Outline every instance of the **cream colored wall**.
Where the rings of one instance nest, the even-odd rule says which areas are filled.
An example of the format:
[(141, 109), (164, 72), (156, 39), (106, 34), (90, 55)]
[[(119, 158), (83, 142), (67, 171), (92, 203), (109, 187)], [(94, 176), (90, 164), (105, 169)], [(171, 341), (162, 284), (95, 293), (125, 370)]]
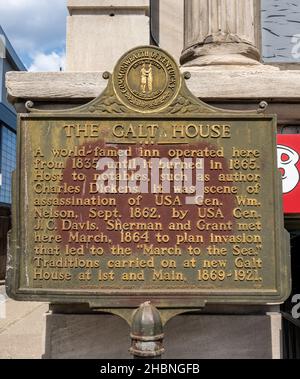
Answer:
[(184, 24), (184, 0), (159, 0), (160, 6), (160, 20), (159, 24), (160, 32), (160, 47), (166, 50), (175, 57), (178, 62), (183, 48)]
[(112, 71), (114, 65), (121, 55), (130, 49), (139, 45), (148, 45), (150, 40), (149, 19), (149, 0), (104, 0), (69, 0), (68, 7), (70, 15), (67, 21), (67, 48), (66, 71), (76, 71), (80, 72), (99, 71)]

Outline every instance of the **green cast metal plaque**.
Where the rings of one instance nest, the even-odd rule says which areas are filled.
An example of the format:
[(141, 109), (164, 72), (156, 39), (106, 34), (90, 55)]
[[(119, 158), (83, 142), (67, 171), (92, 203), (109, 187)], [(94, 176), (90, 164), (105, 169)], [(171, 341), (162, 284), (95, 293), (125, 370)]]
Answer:
[(288, 240), (284, 231), (279, 172), (276, 168), (276, 117), (271, 115), (220, 110), (201, 102), (189, 92), (174, 60), (161, 49), (145, 46), (130, 51), (119, 60), (112, 75), (107, 74), (108, 86), (100, 96), (88, 104), (70, 110), (46, 112), (36, 109), (28, 102), (28, 113), (19, 115), (17, 169), (14, 177), (13, 228), (11, 232), (7, 276), (8, 295), (17, 300), (48, 301), (54, 303), (84, 303), (101, 308), (134, 308), (147, 300), (162, 308), (197, 308), (206, 303), (251, 304), (271, 304), (283, 302), (290, 293), (289, 252)]

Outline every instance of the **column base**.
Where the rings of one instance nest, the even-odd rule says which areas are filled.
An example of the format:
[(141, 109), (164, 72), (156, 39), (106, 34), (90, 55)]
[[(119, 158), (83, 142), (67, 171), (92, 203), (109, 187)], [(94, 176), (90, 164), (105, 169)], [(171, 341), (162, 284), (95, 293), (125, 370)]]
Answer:
[(260, 62), (260, 55), (258, 50), (253, 45), (243, 42), (226, 42), (206, 42), (194, 45), (184, 50), (183, 51), (179, 62), (185, 67), (194, 66), (223, 65), (248, 65), (255, 66), (262, 65)]

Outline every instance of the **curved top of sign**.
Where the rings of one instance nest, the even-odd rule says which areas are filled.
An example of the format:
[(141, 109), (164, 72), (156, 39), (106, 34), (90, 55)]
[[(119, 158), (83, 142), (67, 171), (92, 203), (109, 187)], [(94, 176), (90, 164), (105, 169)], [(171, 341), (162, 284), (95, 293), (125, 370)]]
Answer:
[[(209, 105), (200, 100), (190, 92), (185, 83), (185, 80), (190, 78), (190, 72), (181, 73), (176, 61), (166, 52), (158, 47), (150, 46), (139, 46), (125, 53), (119, 60), (116, 65), (112, 74), (108, 72), (103, 72), (103, 78), (108, 80), (108, 84), (106, 88), (97, 98), (86, 104), (72, 109), (49, 111), (52, 114), (61, 113), (107, 115), (138, 114), (167, 114), (171, 115), (204, 114), (230, 113), (245, 114), (253, 114), (254, 111), (235, 111), (216, 108)], [(29, 101), (26, 104), (27, 110), (32, 113), (48, 113), (44, 110), (35, 109), (33, 102)], [(261, 113), (265, 111), (268, 103), (262, 102), (259, 109), (255, 113)]]

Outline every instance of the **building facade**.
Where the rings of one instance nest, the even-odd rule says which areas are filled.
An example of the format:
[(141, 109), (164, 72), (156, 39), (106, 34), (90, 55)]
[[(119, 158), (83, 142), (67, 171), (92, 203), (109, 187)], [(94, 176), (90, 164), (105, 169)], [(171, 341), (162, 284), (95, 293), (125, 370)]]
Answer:
[(0, 25), (0, 222), (0, 280), (4, 279), (5, 275), (6, 249), (7, 240), (6, 236), (10, 226), (11, 189), (12, 172), (14, 171), (16, 163), (16, 124), (17, 118), (15, 109), (9, 102), (7, 98), (7, 92), (5, 86), (5, 76), (8, 71), (26, 71), (25, 67), (15, 52), (11, 44)]

